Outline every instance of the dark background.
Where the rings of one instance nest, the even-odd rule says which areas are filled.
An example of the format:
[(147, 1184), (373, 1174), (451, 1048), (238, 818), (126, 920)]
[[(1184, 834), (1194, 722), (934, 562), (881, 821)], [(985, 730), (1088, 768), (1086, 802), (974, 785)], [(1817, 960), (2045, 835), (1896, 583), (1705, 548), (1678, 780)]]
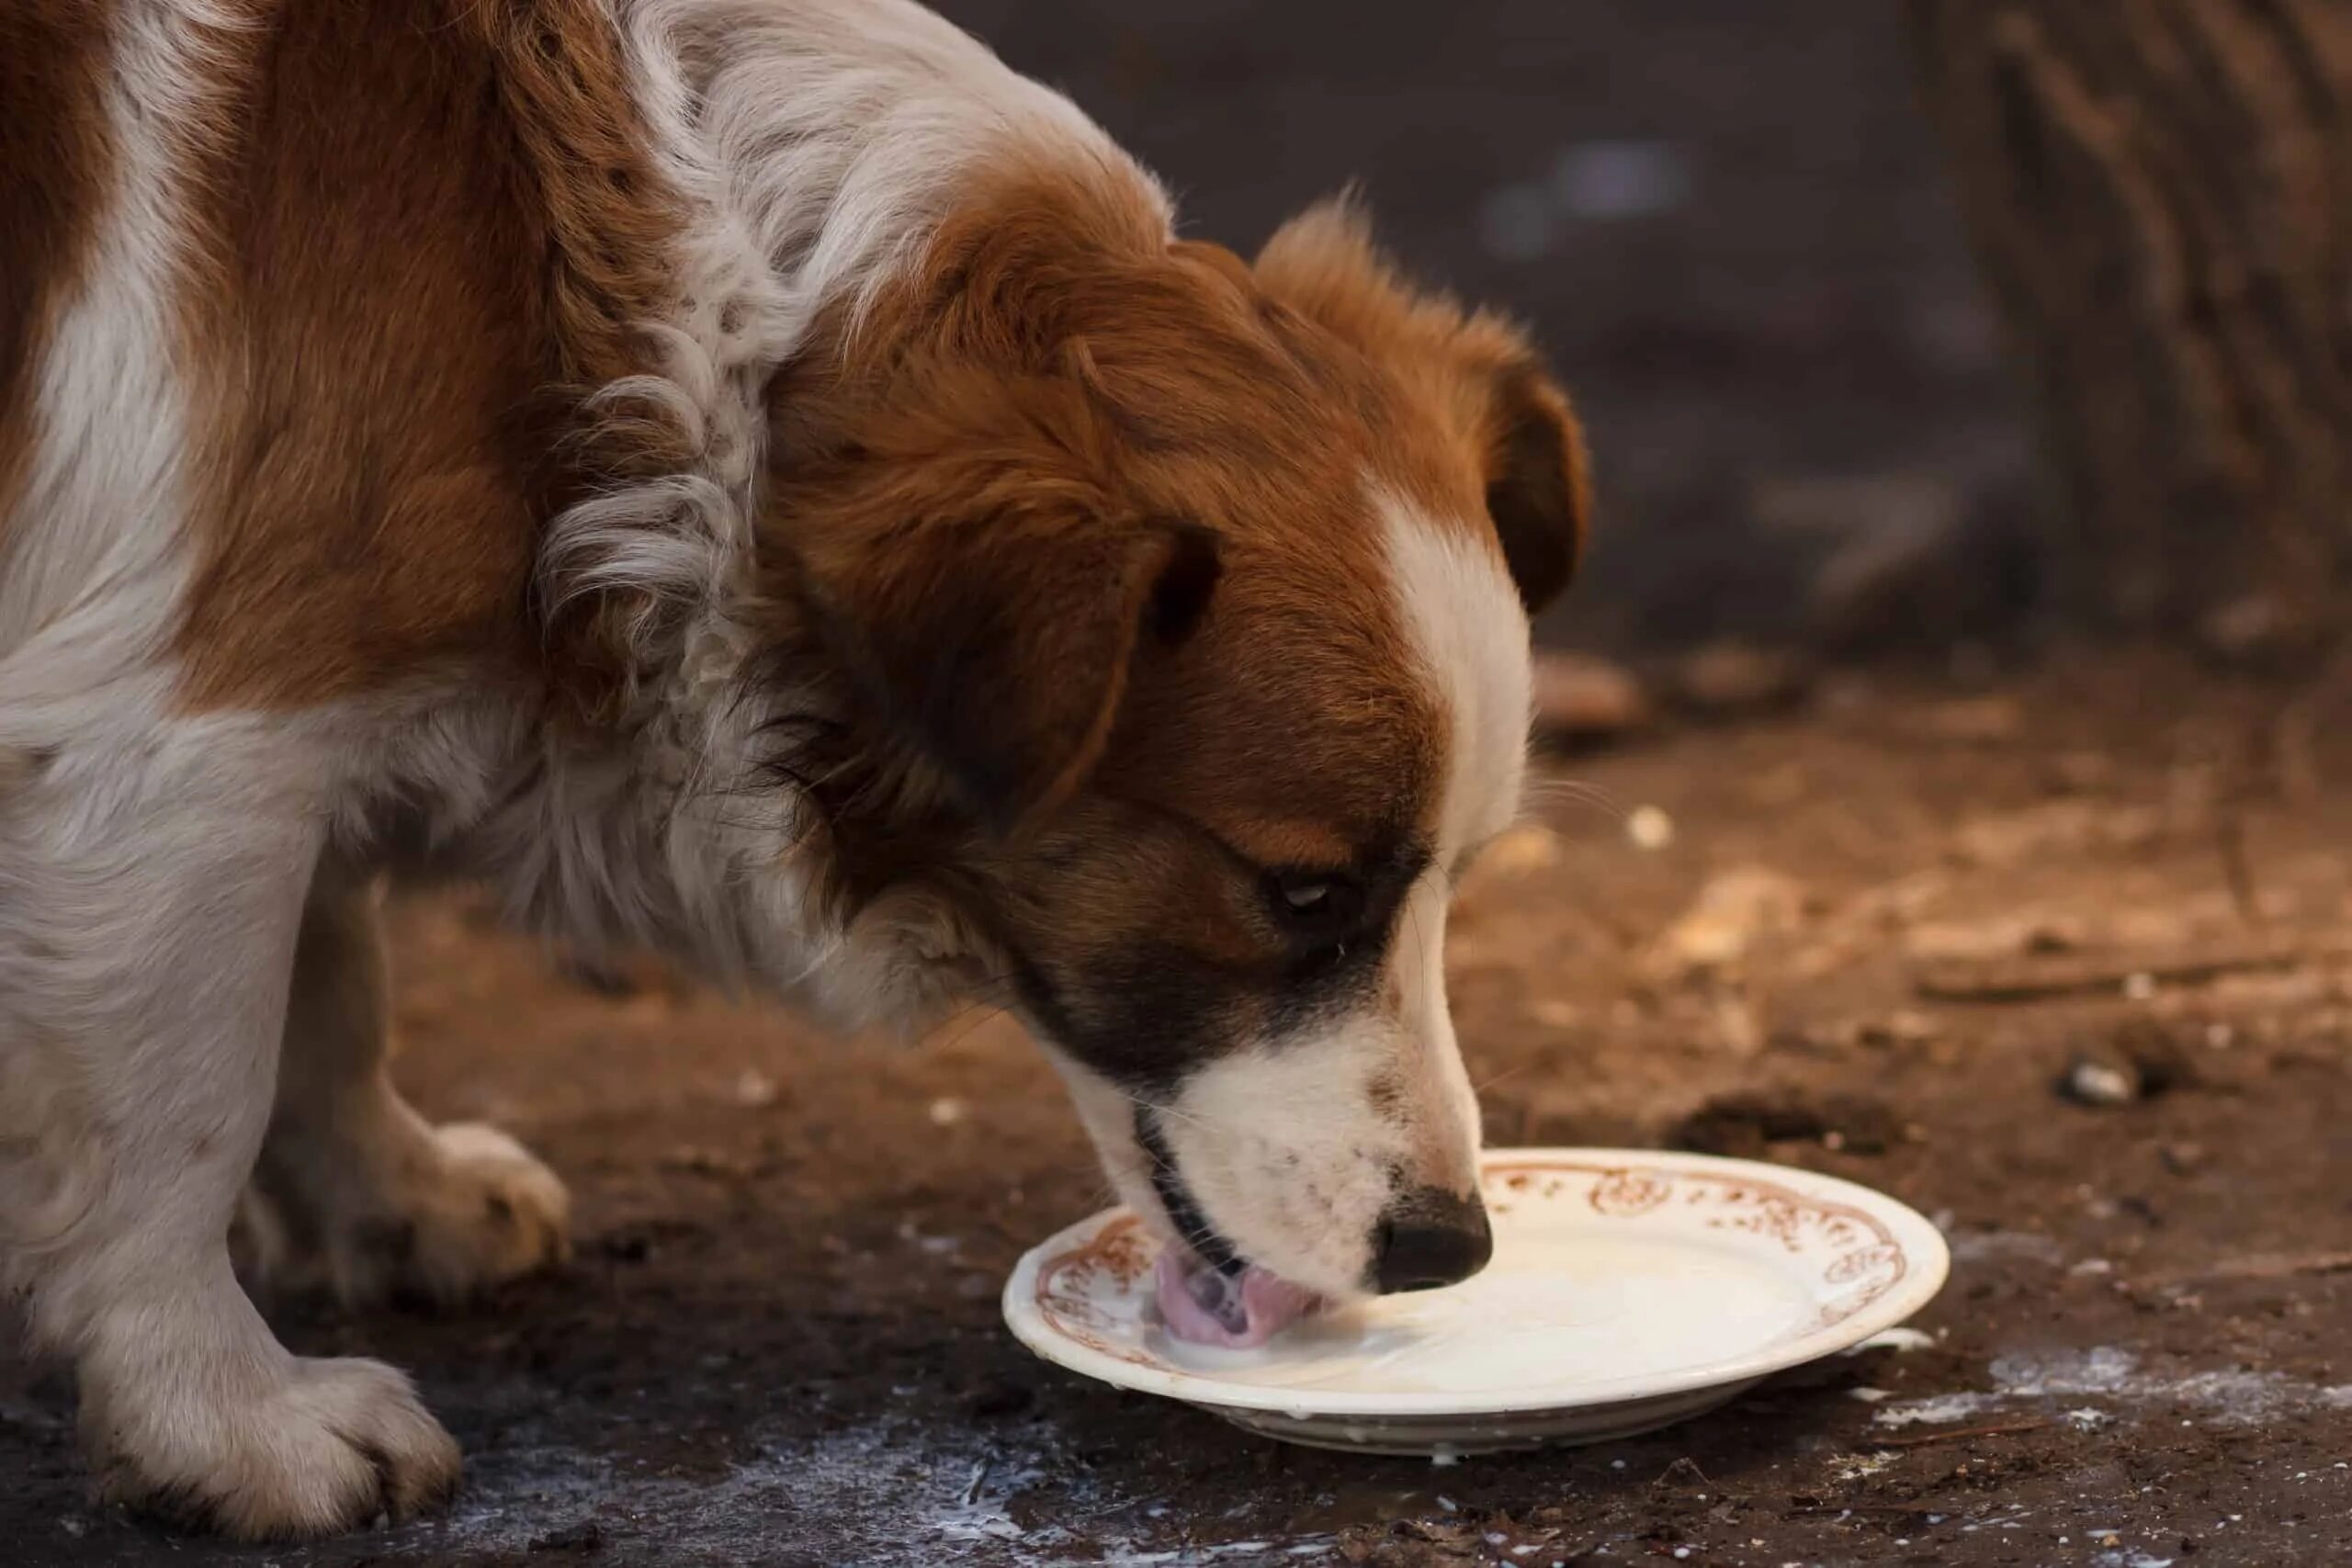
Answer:
[(1151, 6), (950, 0), (940, 8), (994, 44), (1012, 65), (1064, 89), (1170, 185), (1190, 231), (1250, 253), (1288, 213), (1353, 181), (1368, 195), (1383, 240), (1419, 277), (1528, 321), (1577, 399), (1593, 439), (1600, 524), (1585, 583), (1545, 626), (1553, 637), (1627, 653), (1733, 634), (1864, 653), (2015, 635), (2031, 610), (2038, 566), (2026, 439), (1930, 129), (1917, 106), (1897, 7), (1879, 0), (1646, 0), (1618, 6), (1546, 0), (1465, 0), (1444, 6), (1222, 0)]

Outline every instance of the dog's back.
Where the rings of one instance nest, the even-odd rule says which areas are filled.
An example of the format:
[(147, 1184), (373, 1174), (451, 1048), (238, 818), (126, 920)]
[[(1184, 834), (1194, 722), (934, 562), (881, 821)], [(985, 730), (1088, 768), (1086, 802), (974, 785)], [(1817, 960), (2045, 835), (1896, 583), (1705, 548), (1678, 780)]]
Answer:
[(0, 322), (0, 639), (10, 677), (98, 640), (128, 668), (172, 664), (175, 700), (190, 707), (290, 708), (345, 698), (436, 662), (515, 653), (539, 525), (579, 488), (560, 438), (582, 393), (632, 370), (629, 325), (656, 316), (669, 227), (610, 32), (552, 6), (145, 6), (35, 2), (0, 19), (11, 110), (0, 137), (0, 207), (11, 242)]

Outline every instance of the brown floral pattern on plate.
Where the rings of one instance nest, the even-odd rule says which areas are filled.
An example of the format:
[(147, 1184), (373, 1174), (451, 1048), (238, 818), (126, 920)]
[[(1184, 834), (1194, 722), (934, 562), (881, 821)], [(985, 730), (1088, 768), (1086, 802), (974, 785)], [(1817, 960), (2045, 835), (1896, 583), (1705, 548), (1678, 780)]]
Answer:
[[(1582, 1182), (1591, 1212), (1607, 1218), (1637, 1218), (1674, 1202), (1703, 1213), (1703, 1224), (1771, 1239), (1792, 1254), (1827, 1253), (1819, 1278), (1838, 1292), (1823, 1304), (1806, 1331), (1828, 1328), (1861, 1311), (1902, 1282), (1910, 1262), (1886, 1224), (1860, 1209), (1746, 1175), (1559, 1159), (1492, 1162), (1482, 1177), (1490, 1208), (1506, 1214), (1526, 1197), (1552, 1201)], [(1132, 1342), (1122, 1344), (1118, 1327), (1102, 1309), (1094, 1280), (1106, 1275), (1122, 1296), (1150, 1271), (1158, 1248), (1136, 1216), (1127, 1213), (1112, 1220), (1085, 1243), (1046, 1262), (1036, 1276), (1035, 1299), (1041, 1314), (1069, 1338), (1114, 1359), (1144, 1367), (1159, 1362)]]

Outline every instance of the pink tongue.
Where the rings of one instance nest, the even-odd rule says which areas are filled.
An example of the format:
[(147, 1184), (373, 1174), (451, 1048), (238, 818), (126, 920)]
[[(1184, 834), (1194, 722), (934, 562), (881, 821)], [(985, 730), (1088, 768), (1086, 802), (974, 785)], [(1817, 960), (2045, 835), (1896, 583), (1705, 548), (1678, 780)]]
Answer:
[(1172, 1337), (1187, 1342), (1233, 1348), (1253, 1348), (1264, 1345), (1275, 1333), (1322, 1304), (1317, 1294), (1252, 1265), (1237, 1279), (1222, 1274), (1204, 1262), (1172, 1247), (1162, 1249), (1156, 1269), (1156, 1294), (1162, 1320)]

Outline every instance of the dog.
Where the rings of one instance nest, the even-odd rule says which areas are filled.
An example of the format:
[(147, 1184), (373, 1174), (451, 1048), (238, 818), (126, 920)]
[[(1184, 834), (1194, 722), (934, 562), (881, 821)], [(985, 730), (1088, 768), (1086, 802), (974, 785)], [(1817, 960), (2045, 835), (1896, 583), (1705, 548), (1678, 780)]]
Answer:
[(1453, 879), (1519, 810), (1531, 700), (1530, 617), (1571, 579), (1589, 511), (1582, 439), (1567, 400), (1520, 330), (1405, 282), (1345, 199), (1306, 209), (1250, 258), (1177, 233), (1162, 187), (1077, 109), (908, 0), (8, 0), (0, 17), (0, 1259), (40, 1350), (71, 1359), (98, 1495), (243, 1539), (310, 1537), (413, 1514), (452, 1491), (460, 1457), (401, 1374), (375, 1360), (291, 1356), (250, 1303), (248, 1284), (455, 1299), (564, 1257), (568, 1200), (557, 1177), (502, 1133), (424, 1122), (390, 1086), (377, 890), (386, 876), (466, 876), (494, 887), (516, 923), (588, 953), (647, 948), (842, 1021), (916, 1023), (976, 998), (1016, 1012), (1058, 1068), (1115, 1190), (1159, 1231), (1208, 1333), (1252, 1342), (1308, 1304), (1465, 1279), (1491, 1247), (1476, 1181), (1479, 1125), (1446, 1004), (1441, 953)]

